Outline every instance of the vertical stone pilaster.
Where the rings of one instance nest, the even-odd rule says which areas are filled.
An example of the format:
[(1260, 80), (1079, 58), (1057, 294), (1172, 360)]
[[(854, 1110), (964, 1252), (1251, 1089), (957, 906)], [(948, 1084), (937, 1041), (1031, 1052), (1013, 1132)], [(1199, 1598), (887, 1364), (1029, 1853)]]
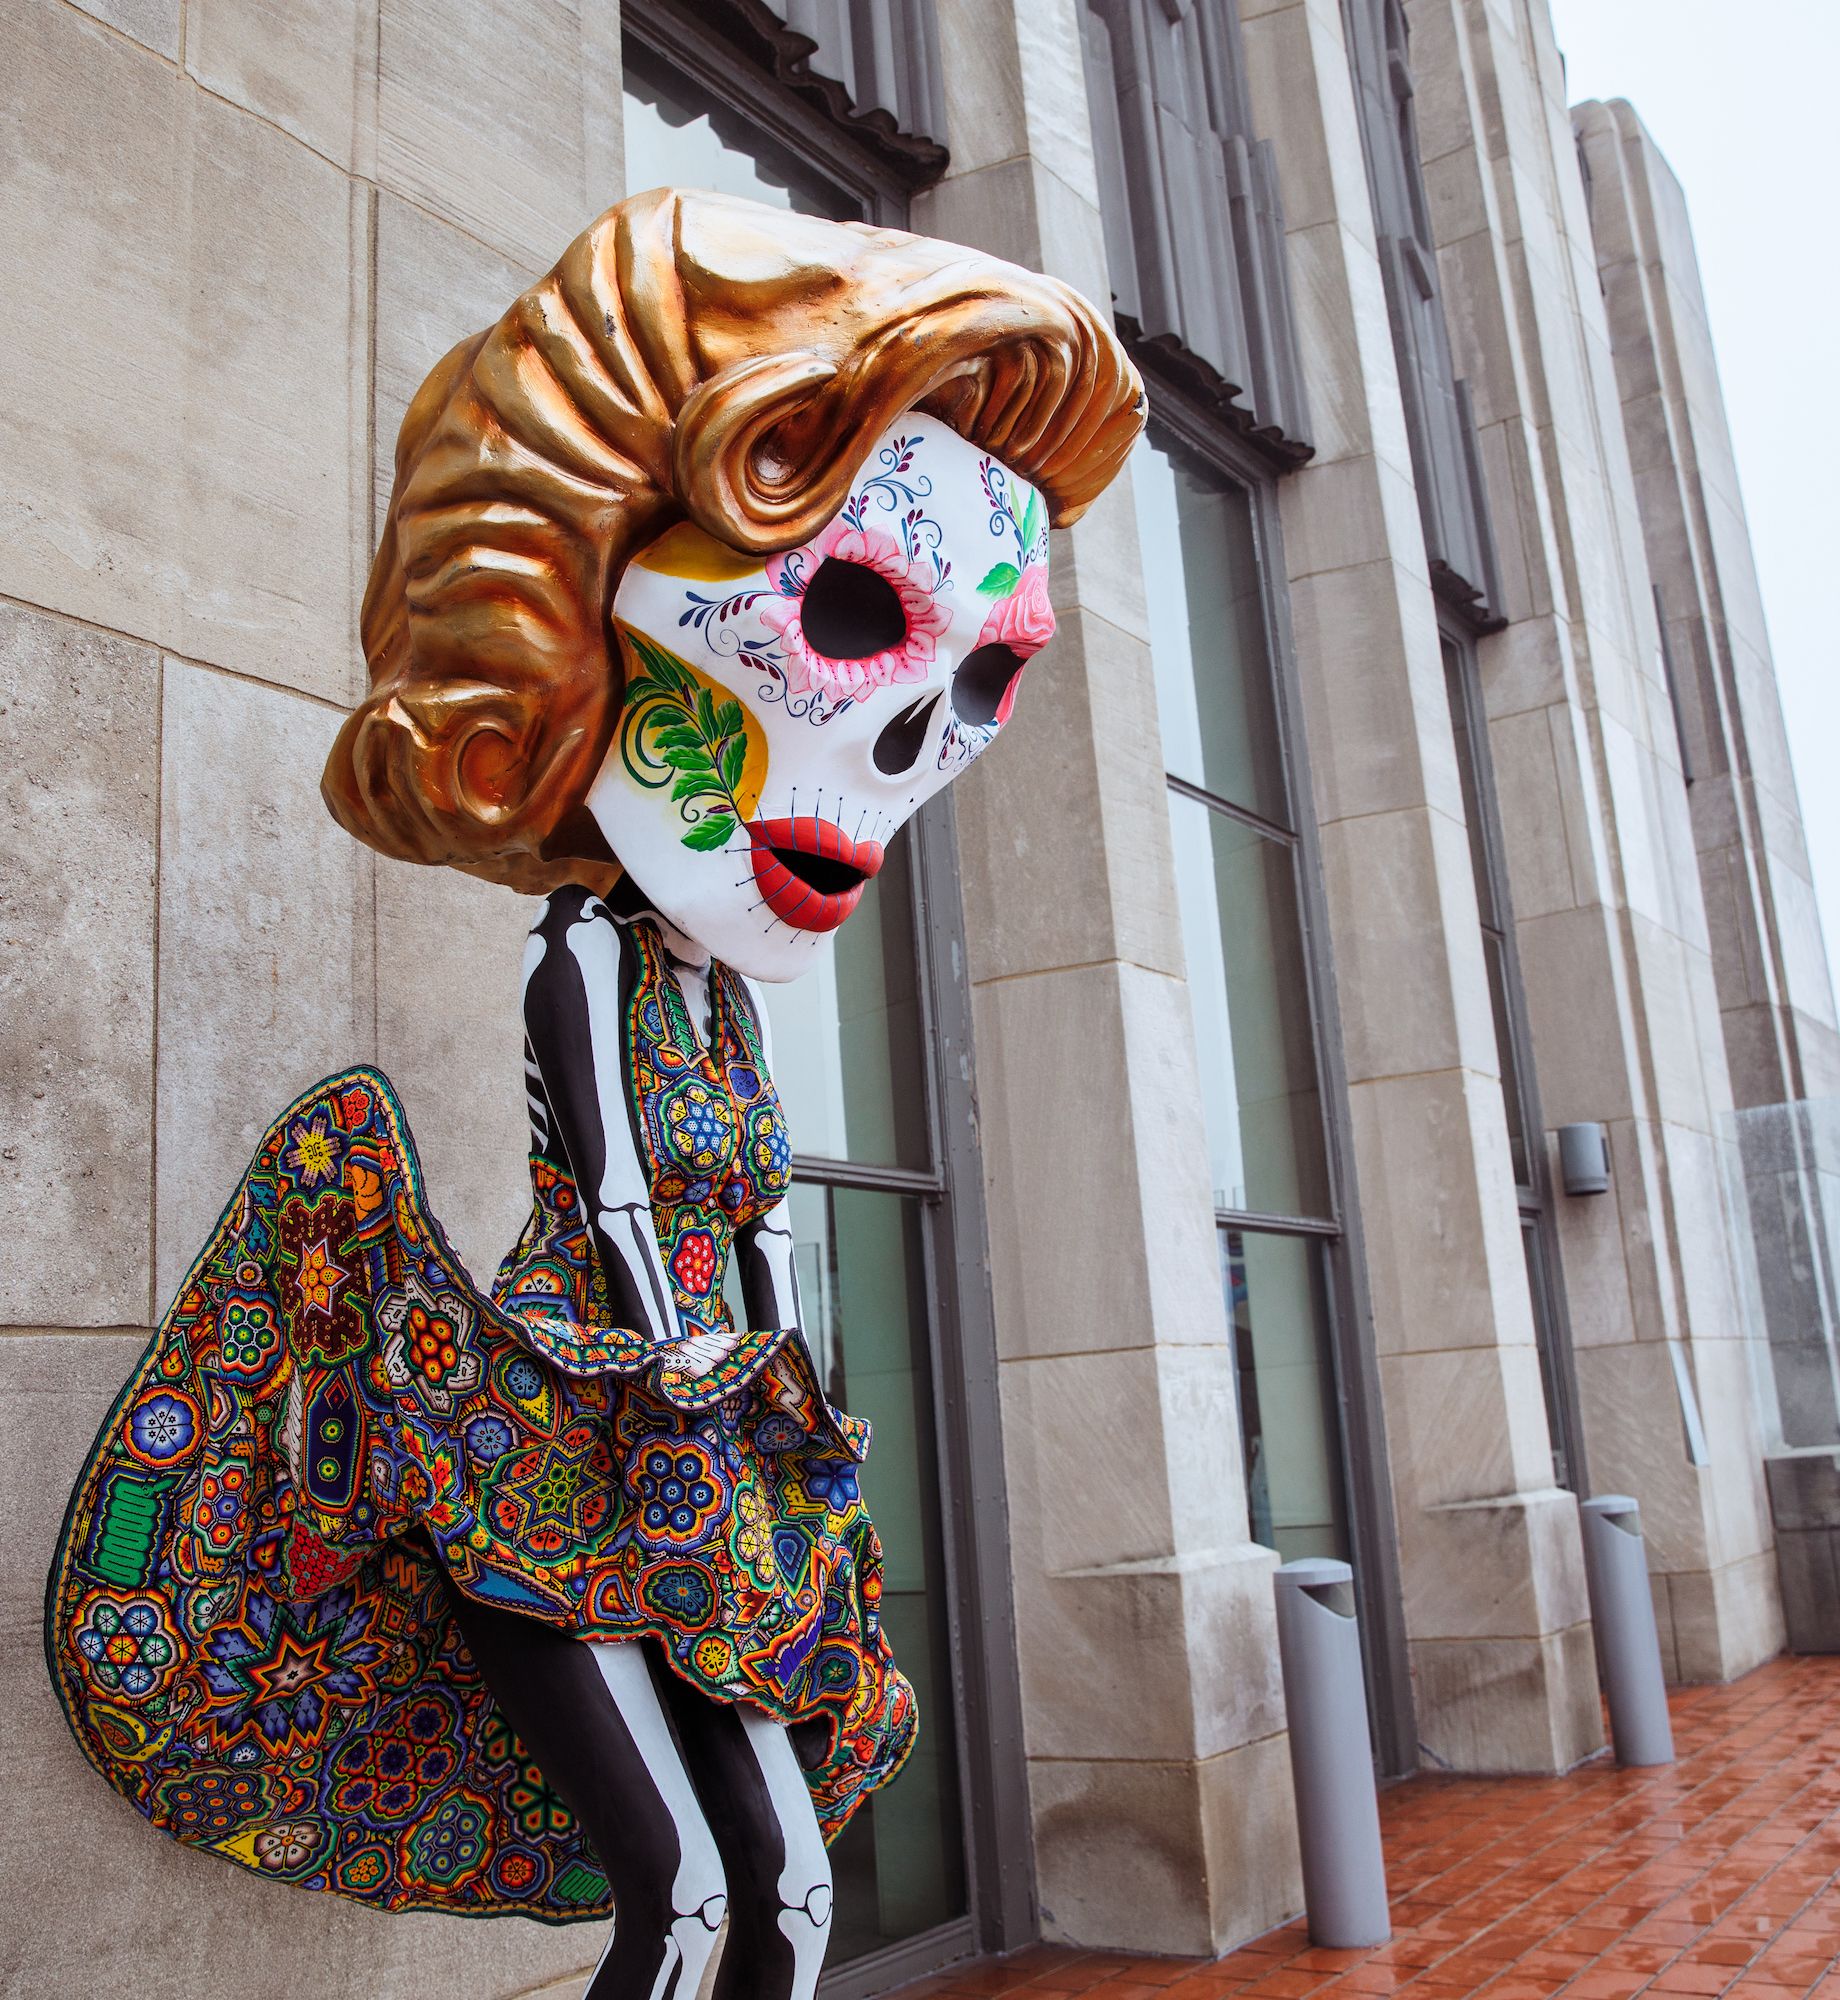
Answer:
[(1562, 1770), (1601, 1741), (1574, 1501), (1553, 1486), (1476, 905), (1434, 610), (1341, 18), (1336, 0), (1241, 0), (1254, 117), (1276, 146), (1316, 453), (1282, 488), (1285, 550), (1322, 853), (1372, 1306), (1386, 1418), (1419, 1736), (1433, 1760), (1460, 1769)]
[(1613, 1189), (1605, 1198), (1556, 1202), (1592, 1485), (1641, 1497), (1669, 1671), (1684, 1679), (1726, 1678), (1780, 1646), (1752, 1381), (1754, 1281), (1706, 922), (1585, 200), (1550, 22), (1541, 0), (1411, 0), (1415, 55), (1438, 87), (1420, 94), (1421, 139), (1459, 370), (1470, 380), (1504, 573), (1508, 629), (1481, 642), (1480, 657), (1536, 1067), (1547, 1121), (1602, 1120), (1612, 1132)]
[[(960, 787), (958, 816), (974, 1009), (1017, 1610), (1039, 1896), (1045, 1933), (1086, 1943), (1204, 1953), (1266, 1928), (1300, 1904), (1269, 1574), (1275, 1558), (1249, 1541), (1193, 1043), (1174, 894), (1165, 791), (1131, 497), (1122, 479), (1080, 525), (1055, 537), (1053, 587), (1061, 634), (1030, 672), (1019, 721)], [(1061, 275), (1098, 301), (1109, 297), (1074, 0), (941, 0), (952, 173), (922, 203), (916, 226)]]

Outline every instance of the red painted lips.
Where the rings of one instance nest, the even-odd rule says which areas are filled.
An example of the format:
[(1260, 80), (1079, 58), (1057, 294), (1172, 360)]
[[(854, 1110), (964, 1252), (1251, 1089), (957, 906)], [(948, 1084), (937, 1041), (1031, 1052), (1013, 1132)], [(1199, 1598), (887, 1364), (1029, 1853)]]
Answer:
[(746, 828), (752, 843), (751, 865), (765, 904), (780, 920), (795, 928), (821, 933), (837, 929), (859, 904), (865, 883), (878, 872), (885, 854), (881, 842), (852, 840), (835, 822), (813, 815), (748, 822)]

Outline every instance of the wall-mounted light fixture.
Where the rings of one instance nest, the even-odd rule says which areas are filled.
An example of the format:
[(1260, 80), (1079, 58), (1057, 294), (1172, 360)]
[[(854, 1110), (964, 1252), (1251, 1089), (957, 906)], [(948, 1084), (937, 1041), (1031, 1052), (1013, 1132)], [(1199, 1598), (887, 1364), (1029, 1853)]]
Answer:
[(1565, 1193), (1573, 1197), (1606, 1193), (1610, 1186), (1608, 1141), (1605, 1125), (1595, 1122), (1581, 1122), (1557, 1127), (1561, 1181)]

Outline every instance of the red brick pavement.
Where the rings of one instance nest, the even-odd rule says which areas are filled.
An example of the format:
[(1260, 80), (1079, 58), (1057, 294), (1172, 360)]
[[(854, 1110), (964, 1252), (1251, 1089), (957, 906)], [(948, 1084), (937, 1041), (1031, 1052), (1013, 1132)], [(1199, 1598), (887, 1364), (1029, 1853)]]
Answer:
[(1782, 1659), (1727, 1687), (1680, 1690), (1672, 1700), (1678, 1764), (1656, 1772), (1619, 1771), (1605, 1758), (1560, 1779), (1413, 1779), (1382, 1794), (1382, 1816), (1396, 1931), (1390, 1943), (1372, 1951), (1315, 1950), (1297, 1921), (1214, 1963), (1042, 1947), (947, 1972), (903, 1990), (902, 1996), (1026, 1996), (1026, 2000), (1225, 2000), (1225, 1996), (1411, 1996), (1413, 2000), (1626, 2000), (1636, 1995), (1733, 1995), (1735, 2000), (1840, 2000), (1840, 1659)]

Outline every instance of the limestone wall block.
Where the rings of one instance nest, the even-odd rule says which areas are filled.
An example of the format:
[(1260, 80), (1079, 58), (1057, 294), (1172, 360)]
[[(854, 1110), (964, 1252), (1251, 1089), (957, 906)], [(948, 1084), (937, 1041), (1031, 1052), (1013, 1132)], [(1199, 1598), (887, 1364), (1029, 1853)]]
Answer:
[(1400, 811), (1335, 822), (1321, 829), (1323, 864), (1336, 956), (1338, 997), (1346, 1071), (1352, 1082), (1463, 1067), (1486, 1077), (1499, 1074), (1469, 849), (1462, 821), (1437, 811)]
[(178, 356), (184, 390), (176, 448), (184, 474), (176, 495), (183, 570), (172, 646), (188, 656), (343, 703), (358, 692), (357, 610), (368, 553), (362, 476), (369, 422), (363, 357), (369, 263), (365, 205), (342, 172), (272, 127), (200, 91), (188, 91), (189, 239), (180, 275), (186, 309)]
[[(1541, 1393), (1537, 1355), (1528, 1318), (1525, 1341), (1384, 1354), (1379, 1362), (1391, 1457), (1417, 1511), (1436, 1510), (1488, 1496), (1537, 1491), (1552, 1485), (1552, 1458)], [(1441, 1564), (1416, 1562), (1407, 1568), (1408, 1630), (1451, 1630), (1449, 1624), (1423, 1622), (1413, 1609), (1420, 1593), (1482, 1588), (1477, 1576), (1445, 1577)], [(1532, 1588), (1516, 1563), (1495, 1563), (1499, 1576), (1487, 1589)], [(1530, 1622), (1508, 1625), (1496, 1621), (1461, 1628), (1498, 1635), (1506, 1630), (1528, 1635), (1545, 1627)], [(1401, 1522), (1402, 1541), (1411, 1545), (1424, 1530)]]
[(74, 0), (82, 11), (168, 60), (176, 62), (179, 54), (183, 0)]
[(376, 171), (380, 185), (459, 225), (507, 258), (546, 270), (576, 234), (624, 192), (620, 142), (621, 85), (615, 0), (482, 0), (459, 11), (439, 0), (379, 0)]
[(1203, 1833), (1216, 1900), (1213, 1917), (1216, 1950), (1235, 1940), (1256, 1937), (1303, 1909), (1301, 1866), (1295, 1835), (1295, 1799), (1287, 1736), (1277, 1732), (1207, 1759), (1199, 1768)]
[[(1290, 589), (1291, 628), (1298, 665), (1315, 816), (1323, 824), (1419, 807), (1428, 799), (1460, 817), (1461, 798), (1429, 592), (1408, 569), (1386, 556), (1353, 568), (1328, 571), (1300, 579)], [(1293, 480), (1283, 489), (1287, 549), (1292, 515), (1304, 502), (1301, 488)], [(1365, 643), (1358, 654), (1350, 653), (1345, 634), (1362, 632)]]
[(1631, 1078), (1626, 1055), (1630, 1012), (1609, 915), (1600, 904), (1582, 906), (1516, 920), (1525, 1001), (1545, 1120), (1553, 1126), (1585, 1119), (1608, 1121), (1629, 1115), (1640, 1077)]
[[(1022, 156), (1029, 151), (1029, 107), (1014, 41), (1018, 33), (1029, 33), (1026, 24), (1019, 28), (1011, 9), (977, 5), (974, 0), (940, 0), (935, 7), (952, 178)], [(1050, 50), (1060, 42), (1055, 23), (1036, 32)], [(1025, 16), (1056, 12), (1053, 7), (1024, 10)], [(1043, 65), (1049, 82), (1056, 67), (1051, 57)]]
[(385, 191), (377, 199), (372, 441), (374, 456), (370, 542), (373, 547), (381, 532), (393, 478), (398, 432), (407, 406), (429, 370), (460, 340), (493, 325), (542, 271), (540, 263), (509, 260), (464, 231)]
[(206, 89), (287, 132), (336, 165), (353, 172), (369, 172), (375, 119), (378, 0), (187, 0), (184, 67)]
[[(181, 195), (188, 147), (181, 86), (170, 66), (56, 0), (30, 0), (8, 11), (6, 164), (0, 174), (0, 226), (8, 246), (9, 331), (0, 363), (0, 591), (154, 641), (171, 640), (178, 577), (176, 444), (182, 388), (177, 365), (184, 308)], [(178, 8), (169, 9), (175, 54)]]
[[(1384, 1355), (1524, 1343), (1532, 1340), (1531, 1313), (1520, 1243), (1499, 1082), (1459, 1070), (1377, 1079), (1351, 1087), (1350, 1103), (1376, 1347)], [(1411, 1456), (1397, 1447), (1390, 1453), (1396, 1479)]]
[(1162, 1448), (1159, 1360), (1153, 1349), (1138, 1347), (1003, 1362), (1000, 1372), (1018, 1622), (1026, 1649), (1035, 1630), (1032, 1598), (1049, 1580), (1070, 1572), (1168, 1559), (1173, 1547), (1173, 1528)]
[(539, 903), (449, 869), (378, 859), (376, 869), (376, 1041), (378, 1062), (398, 1088), (411, 1122), (435, 1211), (476, 1282), (484, 1289), (516, 1239), (530, 1205), (521, 1000), (523, 950)]
[(1513, 914), (1519, 919), (1573, 907), (1575, 890), (1571, 846), (1567, 836), (1567, 800), (1554, 752), (1551, 714), (1541, 708), (1495, 718), (1488, 724), (1488, 748), (1492, 764), (1504, 856), (1508, 866)]
[(159, 801), (160, 660), (149, 647), (24, 607), (0, 604), (0, 1188), (3, 1194), (0, 1323), (61, 1326), (141, 1324), (149, 1314), (155, 961), (155, 880)]
[(1031, 1762), (1030, 1775), (1038, 1888), (1044, 1935), (1052, 1941), (1213, 1956), (1231, 1940), (1256, 1934), (1296, 1912), (1301, 1903), (1299, 1867), (1293, 1842), (1287, 1745), (1282, 1736), (1238, 1748), (1204, 1764), (1090, 1759)]
[[(989, 1207), (991, 1268), (1000, 1348), (1007, 1357), (1133, 1348), (1159, 1341), (1224, 1338), (1217, 1287), (1197, 1292), (1199, 1275), (1216, 1269), (1203, 1140), (1184, 990), (1169, 980), (1160, 1002), (1120, 994), (1121, 967), (1101, 964), (1078, 972), (988, 982), (975, 992), (978, 1082)], [(1166, 1037), (1157, 1049), (1131, 1045), (1141, 1023)], [(1167, 1148), (1170, 1163), (1149, 1179), (1144, 1170), (1156, 1149)], [(1081, 1078), (1077, 1117), (1069, 1123), (1070, 1082)]]
[(1362, 457), (1306, 466), (1293, 477), (1300, 496), (1285, 508), (1285, 563), (1292, 582), (1320, 573), (1354, 568), (1371, 561), (1391, 557), (1404, 576), (1428, 592), (1429, 577), (1416, 492), (1411, 479), (1382, 458)]
[(319, 776), (340, 716), (320, 703), (168, 658), (163, 703), (158, 1012), (156, 1302), (162, 1310), (211, 1229), (268, 1124), (299, 1093), (331, 1072), (371, 1057), (375, 1048), (371, 856), (332, 821), (319, 796)]
[(1183, 967), (1162, 753), (1149, 648), (1143, 641), (1080, 609), (1061, 613), (1057, 638), (1031, 664), (1017, 699), (1020, 728), (1003, 734), (955, 790), (969, 958), (974, 982), (1118, 957), (1174, 975)]
[(1583, 1623), (1536, 1638), (1464, 1641), (1413, 1641), (1410, 1651), (1421, 1745), (1438, 1762), (1464, 1772), (1549, 1774), (1565, 1771), (1604, 1747), (1604, 1730), (1590, 1624)]

